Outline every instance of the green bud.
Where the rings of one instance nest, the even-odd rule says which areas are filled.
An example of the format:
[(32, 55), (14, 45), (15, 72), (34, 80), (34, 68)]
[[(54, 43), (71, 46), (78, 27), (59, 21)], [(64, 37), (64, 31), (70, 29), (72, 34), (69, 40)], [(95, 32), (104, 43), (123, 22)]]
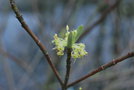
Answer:
[(73, 30), (72, 33), (73, 38), (72, 36), (72, 42), (75, 43), (76, 42), (77, 30)]

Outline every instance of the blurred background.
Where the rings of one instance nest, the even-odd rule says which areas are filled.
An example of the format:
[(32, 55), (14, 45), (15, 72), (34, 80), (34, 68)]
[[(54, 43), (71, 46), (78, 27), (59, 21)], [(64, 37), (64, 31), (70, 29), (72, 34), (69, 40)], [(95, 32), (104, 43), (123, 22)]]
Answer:
[[(99, 66), (108, 62), (115, 58), (122, 56), (131, 51), (134, 51), (134, 10), (134, 0), (15, 0), (26, 22), (33, 31), (39, 38), (46, 47), (49, 53), (52, 58), (53, 62), (60, 73), (61, 77), (64, 78), (64, 74), (66, 70), (65, 65), (66, 55), (61, 57), (57, 56), (55, 51), (51, 48), (55, 47), (52, 45), (53, 36), (56, 32), (58, 34), (62, 37), (65, 31), (65, 26), (68, 24), (71, 30), (76, 29), (79, 25), (83, 25), (85, 29), (86, 33), (80, 38), (80, 42), (86, 43), (86, 50), (88, 51), (88, 55), (82, 58), (75, 61), (72, 60), (72, 65), (71, 74), (69, 82), (76, 80)], [(0, 90), (61, 90), (59, 84), (46, 60), (42, 53), (34, 42), (28, 34), (24, 30), (19, 23), (10, 7), (9, 0), (0, 0)], [(97, 74), (74, 86), (67, 90), (78, 90), (80, 86), (85, 90), (134, 90), (134, 58), (132, 58), (123, 62), (122, 62), (115, 66)]]

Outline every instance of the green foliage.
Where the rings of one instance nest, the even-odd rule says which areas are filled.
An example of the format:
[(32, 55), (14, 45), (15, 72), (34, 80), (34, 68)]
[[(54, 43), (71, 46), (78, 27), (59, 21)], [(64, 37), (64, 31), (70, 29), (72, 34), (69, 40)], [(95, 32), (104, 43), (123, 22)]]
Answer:
[(77, 33), (76, 40), (77, 41), (83, 32), (83, 26), (79, 26), (77, 29)]

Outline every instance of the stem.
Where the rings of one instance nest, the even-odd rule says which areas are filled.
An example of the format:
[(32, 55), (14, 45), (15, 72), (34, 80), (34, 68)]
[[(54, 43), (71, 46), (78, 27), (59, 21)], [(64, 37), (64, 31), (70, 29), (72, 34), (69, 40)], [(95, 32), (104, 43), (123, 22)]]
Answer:
[(9, 0), (10, 2), (10, 6), (11, 4), (12, 9), (16, 15), (16, 17), (19, 21), (24, 29), (31, 37), (38, 46), (46, 58), (47, 61), (54, 73), (56, 77), (61, 85), (62, 87), (63, 83), (60, 76), (53, 63), (52, 62), (52, 61), (49, 55), (48, 56), (48, 52), (47, 52), (45, 47), (40, 41), (38, 38), (32, 31), (26, 23), (23, 18), (19, 11), (18, 6), (17, 8), (16, 4), (14, 0)]
[(64, 84), (62, 88), (62, 90), (67, 90), (67, 86), (69, 79), (71, 66), (71, 48), (67, 48), (67, 54), (66, 67), (66, 72), (65, 77)]
[(77, 80), (67, 85), (69, 86), (66, 87), (70, 87), (88, 78), (98, 73), (99, 72), (100, 72), (110, 67), (115, 65), (116, 64), (125, 60), (128, 58), (134, 57), (134, 52), (131, 52), (126, 55), (113, 60), (110, 62), (101, 66), (98, 68), (94, 70), (88, 74)]

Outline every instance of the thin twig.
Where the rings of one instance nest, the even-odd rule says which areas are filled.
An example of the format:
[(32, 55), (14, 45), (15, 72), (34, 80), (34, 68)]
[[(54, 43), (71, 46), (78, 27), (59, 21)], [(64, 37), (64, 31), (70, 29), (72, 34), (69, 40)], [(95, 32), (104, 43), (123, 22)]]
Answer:
[(27, 68), (28, 69), (26, 73), (23, 74), (18, 83), (18, 90), (24, 90), (24, 89), (28, 83), (28, 82), (31, 78), (34, 73), (35, 70), (41, 59), (42, 55), (42, 53), (41, 55), (39, 50), (38, 50), (33, 58), (33, 59), (29, 65), (30, 66), (32, 66)]
[(9, 60), (11, 60), (17, 64), (23, 69), (26, 71), (27, 71), (27, 67), (32, 67), (28, 65), (27, 62), (26, 62), (23, 60), (17, 58), (8, 52), (1, 48), (0, 49), (0, 54), (1, 54), (6, 57), (9, 58), (11, 59)]
[(14, 0), (9, 0), (12, 8), (14, 12), (16, 15), (16, 17), (19, 21), (24, 29), (32, 38), (38, 46), (46, 58), (46, 59), (48, 62), (50, 66), (58, 80), (61, 85), (63, 84), (63, 83), (59, 74), (52, 62), (52, 61), (49, 55), (48, 56), (48, 52), (47, 52), (45, 47), (40, 41), (38, 38), (32, 31), (28, 26), (24, 20), (22, 16), (19, 11), (19, 9), (18, 9)]
[(8, 61), (6, 59), (1, 61), (3, 61), (3, 66), (7, 80), (9, 87), (8, 89), (11, 90), (16, 90), (15, 84), (15, 80), (13, 76), (13, 71), (12, 73), (11, 67)]
[(121, 0), (117, 0), (117, 2), (104, 11), (98, 20), (84, 30), (85, 31), (80, 37), (78, 41), (82, 40), (83, 38), (84, 37), (90, 32), (94, 29), (93, 28), (100, 24), (104, 19), (105, 21), (105, 19), (110, 12), (112, 11), (120, 4)]
[(125, 60), (128, 58), (134, 57), (134, 52), (129, 52), (128, 54), (113, 60), (110, 62), (106, 64), (105, 64), (94, 70), (88, 74), (77, 80), (67, 85), (69, 86), (66, 87), (70, 87), (88, 78), (98, 73), (99, 72), (100, 72), (110, 67), (115, 65), (116, 64)]
[(62, 90), (67, 90), (67, 86), (70, 74), (71, 64), (71, 48), (68, 48), (67, 50), (67, 54), (66, 67), (66, 72), (64, 84), (62, 88)]

